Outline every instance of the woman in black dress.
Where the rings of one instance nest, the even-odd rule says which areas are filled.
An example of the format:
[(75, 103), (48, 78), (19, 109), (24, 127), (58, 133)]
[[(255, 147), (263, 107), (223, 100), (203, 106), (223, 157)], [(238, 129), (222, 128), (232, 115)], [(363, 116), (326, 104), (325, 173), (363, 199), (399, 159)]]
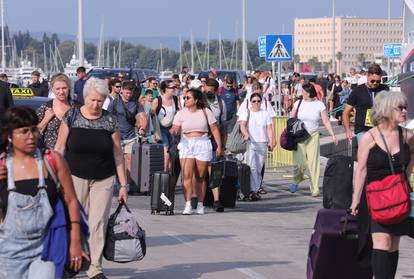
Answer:
[[(373, 181), (377, 181), (381, 180), (392, 173), (387, 152), (388, 148), (395, 173), (402, 173), (405, 166), (407, 177), (409, 177), (413, 166), (414, 158), (414, 139), (413, 134), (405, 129), (400, 128), (398, 125), (406, 120), (407, 106), (407, 101), (405, 95), (400, 92), (382, 92), (375, 97), (372, 118), (374, 127), (367, 132), (363, 137), (358, 149), (358, 165), (354, 185), (354, 194), (351, 208), (354, 215), (358, 215), (358, 219), (360, 228), (360, 251), (363, 252), (371, 251), (370, 233), (372, 238), (372, 253), (371, 261), (375, 279), (387, 279), (394, 278), (397, 270), (399, 250), (399, 245), (400, 237), (409, 234), (410, 217), (398, 223), (390, 225), (380, 224), (371, 220), (368, 210), (366, 199), (366, 185)], [(400, 137), (403, 137), (403, 143), (400, 147)]]

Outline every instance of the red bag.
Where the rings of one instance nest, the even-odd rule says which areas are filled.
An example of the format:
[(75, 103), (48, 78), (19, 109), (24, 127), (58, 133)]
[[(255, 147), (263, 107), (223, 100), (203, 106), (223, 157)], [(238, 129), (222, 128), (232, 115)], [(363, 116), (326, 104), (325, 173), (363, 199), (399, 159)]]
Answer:
[[(387, 151), (389, 162), (392, 174), (379, 181), (373, 181), (366, 186), (366, 196), (368, 208), (372, 220), (380, 224), (389, 225), (399, 223), (408, 217), (411, 210), (410, 197), (410, 187), (405, 175), (405, 166), (402, 167), (403, 171), (399, 174), (395, 174), (395, 171), (392, 162), (389, 150), (387, 146), (384, 138), (381, 132), (379, 131)], [(403, 155), (403, 143), (401, 127), (399, 128), (400, 142), (400, 154)]]

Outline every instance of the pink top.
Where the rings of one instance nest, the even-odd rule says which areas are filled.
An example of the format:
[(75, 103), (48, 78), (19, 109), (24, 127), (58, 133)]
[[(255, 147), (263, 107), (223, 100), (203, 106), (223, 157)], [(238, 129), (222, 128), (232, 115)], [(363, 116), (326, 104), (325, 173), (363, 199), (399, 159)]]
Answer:
[[(181, 127), (182, 133), (201, 132), (208, 133), (208, 127), (205, 115), (204, 116), (203, 110), (199, 109), (193, 113), (187, 109), (182, 110), (178, 111), (174, 118), (173, 125)], [(213, 114), (210, 109), (205, 109), (207, 117), (209, 126), (210, 125), (217, 122)]]

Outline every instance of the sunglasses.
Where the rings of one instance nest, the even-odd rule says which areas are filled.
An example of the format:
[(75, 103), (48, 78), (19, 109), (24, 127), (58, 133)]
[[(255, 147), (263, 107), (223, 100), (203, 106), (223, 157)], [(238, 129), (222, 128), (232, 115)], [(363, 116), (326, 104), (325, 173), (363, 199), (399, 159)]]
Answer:
[(158, 83), (152, 83), (152, 85), (158, 85)]
[(121, 85), (116, 85), (115, 88), (121, 88)]
[(37, 126), (33, 126), (31, 127), (27, 127), (17, 130), (16, 133), (17, 134), (20, 136), (28, 136), (30, 131), (33, 134), (38, 134), (39, 132), (39, 128), (38, 130)]
[(402, 105), (398, 106), (396, 107), (398, 108), (395, 108), (402, 112), (404, 110), (408, 111), (407, 110), (407, 107)]
[(261, 100), (253, 100), (250, 102), (255, 103), (261, 103)]
[(192, 97), (186, 96), (183, 97), (184, 100), (188, 100), (192, 99)]
[(373, 84), (375, 83), (376, 84), (380, 84), (381, 82), (381, 80), (375, 80), (374, 79), (370, 80), (370, 83)]

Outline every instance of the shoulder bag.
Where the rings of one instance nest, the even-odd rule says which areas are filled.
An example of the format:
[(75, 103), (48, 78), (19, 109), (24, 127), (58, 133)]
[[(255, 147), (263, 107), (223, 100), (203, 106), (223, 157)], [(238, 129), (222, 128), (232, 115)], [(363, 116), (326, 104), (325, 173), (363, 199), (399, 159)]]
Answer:
[[(231, 133), (230, 134), (226, 144), (226, 149), (232, 153), (235, 154), (245, 153), (247, 149), (247, 147), (248, 141), (245, 141), (240, 129), (240, 121), (237, 121)], [(248, 124), (250, 116), (250, 110), (248, 107), (248, 102), (246, 102), (246, 107), (248, 116), (247, 117), (246, 126), (248, 126)]]
[(304, 99), (300, 99), (297, 109), (296, 108), (295, 116), (288, 119), (286, 127), (283, 131), (280, 137), (279, 141), (282, 148), (289, 151), (297, 150), (297, 143), (303, 142), (303, 141), (307, 140), (310, 136), (306, 129), (305, 130), (304, 124), (301, 120), (297, 118), (300, 106), (303, 100)]
[[(389, 225), (399, 223), (408, 217), (411, 209), (410, 198), (410, 188), (409, 183), (406, 177), (405, 170), (406, 165), (402, 164), (402, 173), (396, 174), (394, 169), (390, 152), (383, 135), (378, 127), (379, 133), (382, 139), (387, 152), (389, 164), (392, 174), (387, 176), (381, 180), (370, 182), (366, 187), (366, 196), (369, 212), (372, 220), (380, 224)], [(405, 156), (403, 149), (403, 141), (402, 130), (399, 126), (400, 160), (402, 160), (402, 156)]]

